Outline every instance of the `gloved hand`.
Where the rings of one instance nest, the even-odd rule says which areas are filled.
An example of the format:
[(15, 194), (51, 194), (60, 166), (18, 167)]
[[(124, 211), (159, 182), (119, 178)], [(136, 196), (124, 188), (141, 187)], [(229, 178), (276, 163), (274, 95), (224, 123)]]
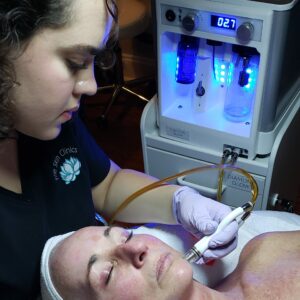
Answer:
[[(221, 203), (201, 195), (194, 189), (187, 187), (182, 187), (175, 191), (173, 198), (173, 213), (178, 223), (182, 225), (187, 230), (197, 237), (202, 238), (203, 236), (212, 234), (217, 229), (218, 225), (226, 215), (230, 213), (231, 211), (230, 207)], [(208, 249), (203, 254), (202, 258), (197, 263), (203, 264), (211, 260), (224, 257), (236, 248), (237, 244), (238, 222), (233, 221), (210, 240)]]

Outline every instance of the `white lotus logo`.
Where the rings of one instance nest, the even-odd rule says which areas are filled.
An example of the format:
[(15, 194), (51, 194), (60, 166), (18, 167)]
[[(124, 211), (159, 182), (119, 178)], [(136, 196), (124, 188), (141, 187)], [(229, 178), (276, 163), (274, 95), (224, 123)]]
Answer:
[(71, 183), (71, 182), (75, 181), (76, 177), (80, 174), (80, 170), (81, 164), (79, 160), (77, 158), (71, 157), (70, 159), (66, 159), (64, 163), (60, 168), (60, 175), (63, 181), (67, 184)]

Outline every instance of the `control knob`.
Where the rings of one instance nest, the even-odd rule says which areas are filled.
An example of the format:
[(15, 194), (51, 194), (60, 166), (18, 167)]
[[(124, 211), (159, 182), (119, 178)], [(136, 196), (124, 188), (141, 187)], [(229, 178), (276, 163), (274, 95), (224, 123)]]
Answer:
[(237, 32), (237, 37), (241, 42), (245, 43), (249, 42), (252, 38), (254, 33), (254, 28), (253, 24), (249, 22), (245, 22), (238, 27)]
[(174, 11), (170, 9), (168, 9), (165, 14), (166, 19), (170, 22), (172, 22), (176, 19), (176, 15)]
[(193, 31), (197, 29), (199, 25), (199, 19), (197, 15), (192, 13), (187, 15), (182, 19), (182, 24), (183, 28), (187, 31)]

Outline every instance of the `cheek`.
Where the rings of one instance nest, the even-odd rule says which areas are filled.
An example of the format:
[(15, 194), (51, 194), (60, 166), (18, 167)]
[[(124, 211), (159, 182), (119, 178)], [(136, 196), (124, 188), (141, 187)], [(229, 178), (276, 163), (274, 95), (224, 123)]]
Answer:
[(51, 95), (56, 96), (61, 95), (61, 97), (67, 97), (72, 92), (74, 85), (74, 79), (68, 69), (62, 61), (58, 60), (54, 60), (50, 63), (45, 65), (41, 65), (40, 69), (36, 69), (36, 75), (35, 82), (39, 85), (40, 89), (46, 97)]
[(64, 62), (61, 58), (54, 56), (49, 55), (40, 57), (37, 54), (36, 59), (26, 61), (20, 64), (17, 69), (17, 73), (18, 79), (21, 84), (21, 88), (27, 93), (31, 92), (32, 94), (39, 95), (49, 96), (50, 95), (56, 95), (60, 93), (69, 94), (72, 89), (74, 84), (74, 80), (72, 76)]
[(39, 69), (35, 67), (28, 70), (27, 75), (20, 78), (21, 86), (16, 89), (15, 98), (20, 108), (24, 107), (25, 111), (33, 109), (39, 111), (41, 110), (49, 112), (59, 110), (66, 105), (66, 103), (70, 100), (74, 86), (74, 81), (63, 67), (56, 64), (50, 65), (46, 70), (46, 66), (41, 65)]
[(154, 293), (153, 288), (149, 289), (149, 282), (146, 283), (144, 278), (143, 278), (141, 273), (137, 274), (134, 270), (133, 272), (127, 272), (123, 274), (119, 274), (118, 278), (114, 284), (112, 290), (112, 294), (110, 299), (131, 300), (139, 300), (146, 299), (144, 296), (150, 293)]
[(193, 279), (193, 271), (191, 266), (186, 262), (179, 262), (173, 269), (173, 279), (175, 282), (179, 282), (183, 285), (184, 285), (192, 281)]
[(171, 300), (183, 299), (181, 300), (189, 299), (188, 295), (193, 281), (193, 274), (191, 266), (187, 262), (180, 259), (174, 262), (167, 275), (162, 283), (161, 294), (161, 299), (173, 299)]

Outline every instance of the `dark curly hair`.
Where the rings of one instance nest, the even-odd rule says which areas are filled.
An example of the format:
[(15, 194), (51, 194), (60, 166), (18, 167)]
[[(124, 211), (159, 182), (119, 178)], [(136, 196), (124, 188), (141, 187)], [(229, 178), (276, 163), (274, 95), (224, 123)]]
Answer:
[[(15, 71), (13, 65), (13, 59), (22, 53), (28, 43), (37, 32), (45, 28), (60, 28), (67, 24), (72, 19), (72, 0), (1, 0), (0, 5), (0, 84), (0, 140), (10, 137), (14, 128), (14, 101), (9, 96), (9, 90), (17, 84), (16, 80)], [(112, 16), (114, 20), (114, 25), (112, 28), (110, 36), (106, 42), (107, 48), (114, 44), (117, 37), (117, 8), (114, 0), (106, 0), (106, 6), (108, 11)]]

